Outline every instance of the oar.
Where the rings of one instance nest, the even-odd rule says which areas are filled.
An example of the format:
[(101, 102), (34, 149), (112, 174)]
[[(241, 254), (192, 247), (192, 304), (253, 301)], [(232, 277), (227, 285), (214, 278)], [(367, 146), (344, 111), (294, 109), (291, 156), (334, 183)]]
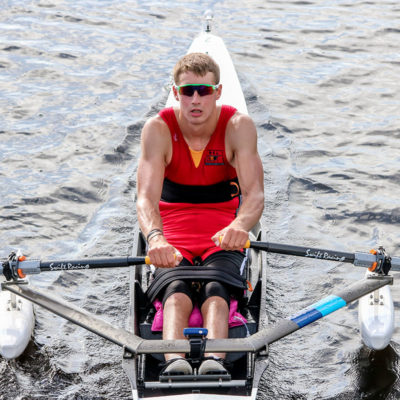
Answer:
[(6, 261), (0, 264), (0, 275), (3, 273), (7, 280), (23, 278), (27, 275), (36, 274), (49, 271), (60, 271), (81, 270), (99, 268), (108, 268), (125, 267), (135, 265), (150, 264), (150, 260), (149, 257), (118, 257), (85, 259), (85, 258), (77, 260), (56, 260), (52, 261), (30, 260), (26, 260), (24, 256), (16, 256), (15, 254)]
[(357, 252), (353, 253), (309, 247), (298, 246), (268, 242), (248, 241), (246, 244), (245, 248), (251, 248), (268, 252), (289, 255), (311, 258), (332, 261), (350, 263), (356, 266), (369, 268), (372, 271), (383, 272), (386, 274), (391, 269), (396, 270), (400, 270), (400, 257), (391, 257), (386, 254), (383, 248), (381, 248), (377, 251), (373, 250), (369, 253)]

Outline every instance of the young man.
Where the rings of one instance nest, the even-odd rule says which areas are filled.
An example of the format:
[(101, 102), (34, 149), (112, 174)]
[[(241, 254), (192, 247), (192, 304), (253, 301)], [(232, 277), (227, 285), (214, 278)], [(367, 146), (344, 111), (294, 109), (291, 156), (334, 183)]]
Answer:
[[(257, 149), (257, 135), (255, 125), (249, 116), (239, 113), (231, 106), (217, 106), (216, 102), (221, 96), (222, 87), (219, 83), (220, 75), (219, 68), (212, 58), (202, 53), (191, 53), (179, 60), (174, 69), (174, 80), (173, 93), (180, 107), (164, 109), (156, 116), (147, 121), (142, 131), (141, 152), (137, 175), (137, 211), (140, 227), (148, 242), (148, 255), (159, 276), (165, 268), (197, 264), (217, 269), (222, 265), (234, 274), (238, 274), (244, 257), (242, 250), (248, 238), (248, 233), (260, 218), (264, 206), (263, 169)], [(200, 308), (204, 325), (208, 330), (208, 338), (226, 338), (228, 334), (229, 300), (234, 289), (225, 283), (218, 280), (201, 282), (196, 289), (187, 280), (175, 280), (160, 291), (157, 296), (163, 303), (163, 339), (183, 339), (183, 329), (188, 326), (188, 320), (193, 308), (194, 296)], [(166, 366), (164, 373), (192, 374), (192, 367), (182, 354), (166, 354)], [(208, 354), (208, 359), (199, 366), (199, 374), (219, 372), (226, 372), (222, 364), (225, 354)]]

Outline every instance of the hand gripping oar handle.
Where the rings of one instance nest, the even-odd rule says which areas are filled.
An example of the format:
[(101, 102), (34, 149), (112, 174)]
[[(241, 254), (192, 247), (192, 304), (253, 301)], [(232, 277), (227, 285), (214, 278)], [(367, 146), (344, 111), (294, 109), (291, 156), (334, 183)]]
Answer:
[(372, 271), (387, 273), (390, 269), (396, 270), (400, 270), (400, 257), (388, 257), (382, 247), (377, 251), (371, 251), (371, 253), (364, 253), (360, 252), (352, 253), (323, 249), (274, 243), (253, 241), (248, 240), (246, 244), (245, 248), (251, 248), (268, 252), (289, 255), (339, 262), (344, 262), (353, 264), (356, 266), (369, 268)]
[(25, 260), (25, 257), (12, 257), (8, 260), (0, 264), (0, 274), (4, 274), (7, 280), (23, 278), (27, 275), (36, 274), (49, 271), (61, 271), (80, 270), (100, 268), (108, 268), (125, 267), (135, 265), (150, 264), (150, 260), (148, 256), (144, 257), (125, 257), (103, 258), (72, 260), (58, 260), (52, 261), (30, 260)]

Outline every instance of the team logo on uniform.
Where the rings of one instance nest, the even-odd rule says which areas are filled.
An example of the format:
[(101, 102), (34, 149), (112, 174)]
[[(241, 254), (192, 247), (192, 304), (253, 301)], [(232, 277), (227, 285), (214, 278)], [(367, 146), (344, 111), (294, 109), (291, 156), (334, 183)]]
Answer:
[(223, 151), (221, 150), (208, 150), (206, 154), (204, 164), (207, 165), (213, 166), (224, 165), (223, 155)]

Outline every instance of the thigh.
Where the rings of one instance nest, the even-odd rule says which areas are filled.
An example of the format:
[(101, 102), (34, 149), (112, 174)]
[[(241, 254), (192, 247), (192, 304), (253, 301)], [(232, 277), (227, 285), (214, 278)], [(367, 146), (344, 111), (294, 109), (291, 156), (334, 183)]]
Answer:
[(220, 282), (216, 281), (203, 282), (198, 297), (198, 304), (200, 309), (202, 305), (208, 298), (215, 296), (223, 298), (226, 302), (229, 308), (230, 304), (230, 300), (231, 294), (228, 286)]
[[(193, 299), (193, 291), (190, 284), (188, 282), (181, 280), (175, 280), (169, 284), (161, 290), (157, 297), (162, 301), (163, 307), (168, 297), (176, 293), (182, 293), (186, 294), (189, 298)], [(181, 261), (180, 266), (188, 266), (192, 265), (190, 261), (185, 258)], [(157, 269), (154, 274), (155, 278), (159, 272), (163, 269)]]
[[(243, 252), (235, 251), (226, 251), (222, 250), (212, 254), (203, 261), (203, 266), (213, 267), (217, 268), (222, 265), (230, 268), (234, 272), (240, 274), (242, 265), (245, 261), (245, 255)], [(212, 296), (218, 296), (223, 298), (227, 302), (229, 307), (231, 296), (238, 298), (242, 296), (243, 290), (231, 286), (217, 281), (209, 281), (203, 283), (199, 295), (199, 299), (200, 307), (206, 299)]]
[(203, 260), (202, 266), (208, 266), (217, 267), (222, 265), (231, 268), (235, 272), (240, 274), (242, 265), (245, 261), (245, 253), (238, 251), (228, 251), (222, 250), (212, 254)]
[(163, 306), (164, 307), (166, 300), (172, 295), (177, 293), (181, 293), (186, 294), (191, 300), (193, 296), (192, 289), (189, 283), (185, 281), (181, 280), (175, 280), (166, 286), (166, 287), (160, 295), (159, 295), (161, 299)]

